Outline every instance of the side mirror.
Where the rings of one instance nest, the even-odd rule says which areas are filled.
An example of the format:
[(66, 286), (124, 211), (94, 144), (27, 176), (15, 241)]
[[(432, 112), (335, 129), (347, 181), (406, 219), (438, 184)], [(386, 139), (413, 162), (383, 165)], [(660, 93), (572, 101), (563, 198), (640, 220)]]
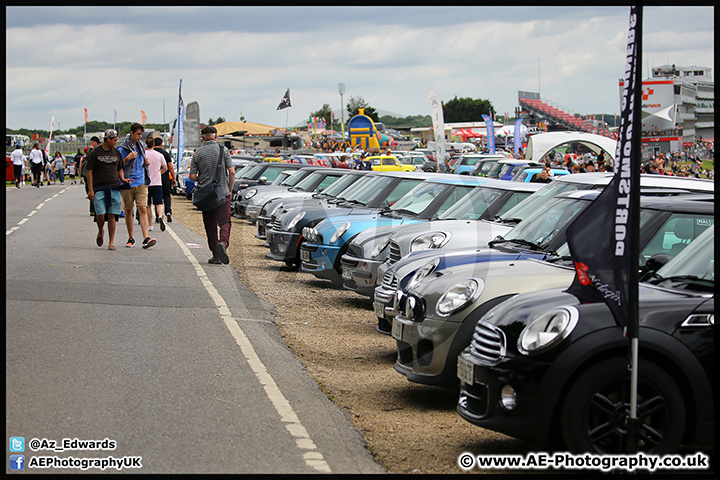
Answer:
[(258, 183), (261, 184), (265, 184), (267, 182), (267, 178), (265, 176), (261, 176), (258, 180)]
[(649, 257), (643, 266), (641, 261), (641, 266), (639, 274), (639, 280), (644, 281), (648, 280), (652, 275), (652, 274), (656, 272), (669, 261), (673, 258), (671, 255), (663, 253), (659, 253)]

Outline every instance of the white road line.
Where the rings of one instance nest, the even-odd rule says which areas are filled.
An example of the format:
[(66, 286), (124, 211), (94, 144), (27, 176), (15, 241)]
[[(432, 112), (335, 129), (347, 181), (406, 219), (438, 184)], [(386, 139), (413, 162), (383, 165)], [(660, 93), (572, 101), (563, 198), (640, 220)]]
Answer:
[(251, 343), (240, 327), (228, 308), (224, 300), (214, 287), (201, 265), (183, 242), (170, 227), (166, 225), (166, 230), (174, 239), (195, 269), (197, 274), (216, 306), (220, 315), (229, 331), (235, 340), (263, 388), (266, 394), (278, 413), (286, 429), (295, 440), (297, 448), (304, 451), (303, 458), (307, 465), (322, 473), (331, 473), (331, 469), (305, 429), (293, 409), (260, 359)]
[(23, 224), (28, 221), (30, 217), (34, 216), (38, 211), (41, 208), (49, 201), (57, 197), (61, 194), (68, 190), (71, 187), (66, 187), (51, 197), (42, 202), (24, 218), (19, 221), (15, 226), (6, 231), (6, 236), (12, 233), (17, 230), (18, 230), (19, 226)]

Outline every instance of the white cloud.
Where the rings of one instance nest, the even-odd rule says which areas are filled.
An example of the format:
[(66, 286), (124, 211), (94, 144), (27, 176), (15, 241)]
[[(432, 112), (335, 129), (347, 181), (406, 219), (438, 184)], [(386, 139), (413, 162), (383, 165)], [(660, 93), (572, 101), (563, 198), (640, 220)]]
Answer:
[[(212, 9), (128, 7), (79, 8), (75, 7), (33, 8), (6, 8), (6, 114), (8, 127), (45, 128), (53, 114), (61, 120), (63, 129), (82, 124), (82, 106), (88, 107), (90, 118), (112, 121), (113, 107), (118, 111), (119, 121), (138, 120), (141, 109), (147, 112), (149, 123), (162, 122), (164, 98), (166, 122), (175, 116), (179, 79), (183, 79), (184, 102), (199, 101), (202, 121), (220, 116), (233, 121), (243, 114), (248, 120), (273, 125), (296, 124), (327, 102), (336, 110), (341, 106), (336, 83), (346, 82), (345, 102), (351, 96), (362, 96), (374, 108), (409, 115), (428, 113), (426, 90), (435, 89), (445, 100), (455, 97), (488, 98), (499, 113), (513, 113), (519, 90), (538, 91), (549, 100), (579, 113), (610, 113), (618, 110), (618, 78), (622, 77), (629, 11), (627, 7), (576, 7), (318, 8), (217, 7)], [(714, 38), (713, 9), (645, 7), (645, 63), (714, 66)], [(289, 86), (293, 108), (276, 112), (277, 104)]]

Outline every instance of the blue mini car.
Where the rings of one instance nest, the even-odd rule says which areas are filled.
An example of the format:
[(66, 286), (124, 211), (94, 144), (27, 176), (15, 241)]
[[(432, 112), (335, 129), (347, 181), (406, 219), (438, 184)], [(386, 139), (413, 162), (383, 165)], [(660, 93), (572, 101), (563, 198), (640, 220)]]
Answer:
[(473, 190), (477, 185), (490, 180), (485, 178), (460, 176), (451, 174), (433, 174), (432, 177), (419, 184), (396, 202), (378, 213), (369, 215), (357, 215), (328, 218), (319, 223), (313, 228), (306, 227), (303, 231), (305, 242), (301, 244), (300, 256), (301, 264), (301, 271), (312, 273), (319, 278), (328, 279), (337, 283), (338, 287), (342, 287), (342, 274), (341, 257), (346, 253), (350, 240), (368, 228), (416, 223), (426, 221), (447, 209)]

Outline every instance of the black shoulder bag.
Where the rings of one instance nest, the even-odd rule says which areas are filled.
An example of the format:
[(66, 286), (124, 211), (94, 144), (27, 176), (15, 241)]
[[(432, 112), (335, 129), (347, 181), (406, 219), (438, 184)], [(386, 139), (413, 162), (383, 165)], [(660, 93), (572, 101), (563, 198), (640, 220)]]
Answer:
[(216, 208), (226, 202), (226, 197), (224, 193), (224, 189), (220, 181), (223, 156), (224, 156), (224, 147), (219, 145), (219, 155), (217, 172), (214, 180), (200, 187), (196, 186), (193, 190), (193, 205), (201, 211), (211, 210)]

